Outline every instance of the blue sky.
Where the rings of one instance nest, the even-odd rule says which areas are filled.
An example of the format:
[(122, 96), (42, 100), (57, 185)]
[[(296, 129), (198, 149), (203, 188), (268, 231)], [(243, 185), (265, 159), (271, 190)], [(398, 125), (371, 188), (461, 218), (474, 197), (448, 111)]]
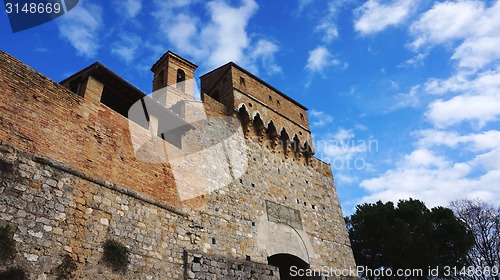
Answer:
[(452, 200), (460, 198), (477, 198), (497, 203), (500, 197), (500, 1), (431, 1), (427, 0), (359, 1), (350, 0), (328, 1), (301, 0), (296, 1), (218, 0), (207, 1), (189, 0), (141, 0), (111, 1), (82, 0), (72, 11), (52, 22), (18, 33), (11, 32), (6, 14), (3, 10), (0, 17), (0, 48), (58, 82), (97, 60), (145, 92), (151, 92), (152, 73), (148, 69), (168, 48), (199, 65), (197, 77), (229, 61), (233, 61), (246, 68), (307, 107), (317, 156), (331, 163), (343, 210), (349, 215), (358, 203), (415, 198), (423, 200), (428, 206), (447, 205)]

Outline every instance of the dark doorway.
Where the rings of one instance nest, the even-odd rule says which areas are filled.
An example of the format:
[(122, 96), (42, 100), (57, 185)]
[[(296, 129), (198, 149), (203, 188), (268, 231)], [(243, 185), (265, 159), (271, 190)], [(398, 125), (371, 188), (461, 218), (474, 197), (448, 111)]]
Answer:
[(308, 263), (296, 256), (288, 254), (277, 254), (272, 256), (268, 257), (268, 264), (275, 266), (279, 268), (280, 276), (281, 280), (311, 280), (314, 278), (307, 276), (299, 276), (299, 274), (304, 275), (309, 267)]

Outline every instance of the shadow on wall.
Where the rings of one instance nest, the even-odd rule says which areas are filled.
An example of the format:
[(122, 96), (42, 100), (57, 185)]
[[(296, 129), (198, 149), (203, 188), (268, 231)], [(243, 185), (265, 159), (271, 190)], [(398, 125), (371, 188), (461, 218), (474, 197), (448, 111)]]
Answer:
[(27, 279), (24, 270), (23, 270), (19, 268), (12, 268), (8, 270), (3, 272), (0, 272), (0, 280), (23, 280)]

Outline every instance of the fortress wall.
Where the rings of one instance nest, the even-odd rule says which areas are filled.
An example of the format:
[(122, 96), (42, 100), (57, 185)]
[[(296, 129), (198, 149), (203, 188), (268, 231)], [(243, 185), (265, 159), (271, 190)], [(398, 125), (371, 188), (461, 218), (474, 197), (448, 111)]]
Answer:
[[(221, 261), (230, 267), (241, 265), (241, 272), (256, 269), (260, 272), (245, 279), (257, 279), (264, 274), (274, 280), (266, 258), (274, 254), (286, 253), (298, 256), (315, 268), (326, 265), (336, 268), (347, 268), (355, 265), (329, 165), (313, 158), (308, 164), (268, 148), (254, 139), (256, 135), (240, 138), (222, 134), (223, 124), (217, 119), (225, 108), (208, 96), (204, 108), (209, 119), (198, 135), (190, 131), (185, 140), (197, 147), (205, 137), (213, 149), (204, 155), (208, 161), (186, 163), (181, 159), (178, 163), (214, 184), (200, 190), (195, 183), (185, 185), (200, 191), (196, 196), (182, 201), (174, 177), (174, 167), (164, 162), (148, 163), (136, 160), (127, 119), (97, 101), (96, 95), (103, 86), (91, 78), (87, 84), (89, 95), (80, 97), (4, 53), (0, 52), (0, 225), (9, 224), (13, 227), (18, 250), (15, 261), (0, 267), (0, 272), (8, 267), (20, 266), (30, 274), (30, 279), (55, 279), (54, 269), (61, 264), (64, 253), (72, 256), (78, 265), (77, 279), (99, 278), (107, 279), (186, 279), (204, 279), (203, 269), (211, 270), (222, 269)], [(109, 238), (117, 239), (131, 249), (131, 263), (125, 277), (113, 272), (102, 264), (102, 243)], [(195, 254), (211, 261), (193, 271)], [(147, 137), (149, 132), (136, 124), (132, 124), (133, 131), (143, 131), (136, 138)], [(215, 176), (217, 167), (224, 167), (221, 178)], [(195, 108), (197, 103), (192, 101), (185, 109)], [(245, 147), (238, 154), (232, 147)], [(149, 156), (146, 146), (141, 156)], [(151, 143), (155, 145), (160, 139), (155, 137)], [(192, 178), (194, 173), (182, 177)]]
[[(99, 102), (95, 95), (103, 87), (92, 78), (87, 85), (87, 91), (95, 94), (81, 97), (32, 69), (4, 52), (0, 52), (0, 139), (24, 151), (45, 155), (84, 172), (113, 182), (143, 193), (161, 201), (174, 205), (180, 205), (169, 164), (153, 164), (136, 160), (130, 134), (129, 120)], [(147, 137), (149, 132), (136, 124), (130, 123), (138, 137)]]
[[(189, 248), (197, 233), (188, 215), (149, 203), (136, 197), (124, 194), (128, 190), (82, 173), (77, 176), (64, 170), (71, 168), (61, 163), (45, 158), (18, 151), (10, 146), (0, 145), (0, 160), (5, 168), (1, 171), (0, 204), (0, 225), (9, 224), (13, 230), (17, 252), (14, 260), (6, 264), (0, 264), (0, 271), (13, 267), (20, 267), (27, 272), (29, 279), (56, 279), (56, 268), (61, 264), (65, 254), (70, 255), (77, 265), (75, 279), (183, 279), (183, 248)], [(115, 239), (130, 248), (131, 263), (129, 271), (121, 276), (102, 264), (103, 244), (106, 239)], [(64, 168), (55, 168), (53, 165)]]
[[(204, 243), (203, 252), (211, 254), (228, 254), (237, 258), (244, 258), (249, 255), (253, 261), (266, 262), (268, 257), (274, 250), (273, 246), (280, 246), (284, 244), (293, 247), (296, 242), (292, 236), (275, 244), (269, 235), (281, 233), (268, 231), (270, 226), (278, 223), (269, 222), (266, 206), (266, 200), (291, 208), (300, 212), (303, 229), (298, 231), (306, 244), (299, 244), (301, 248), (306, 247), (308, 259), (304, 259), (314, 267), (329, 266), (337, 268), (354, 266), (354, 261), (340, 206), (332, 178), (327, 172), (313, 168), (293, 159), (285, 159), (281, 156), (247, 138), (247, 145), (248, 169), (242, 177), (228, 186), (212, 193), (204, 211), (207, 221), (214, 221), (206, 224), (207, 240), (201, 239)], [(215, 238), (216, 244), (211, 244), (211, 238)], [(326, 163), (323, 168), (331, 168)], [(286, 218), (282, 223), (286, 224)]]
[[(292, 160), (282, 161), (270, 151), (252, 142), (248, 142), (249, 163), (247, 172), (238, 181), (211, 193), (205, 207), (199, 211), (184, 212), (161, 204), (156, 205), (139, 194), (130, 196), (130, 192), (111, 183), (81, 173), (79, 177), (56, 166), (71, 168), (47, 158), (30, 155), (6, 145), (0, 146), (2, 167), (1, 177), (0, 222), (13, 225), (18, 252), (14, 264), (27, 270), (33, 279), (45, 274), (49, 279), (54, 279), (54, 269), (61, 264), (64, 253), (71, 255), (78, 265), (77, 279), (87, 279), (98, 276), (108, 280), (119, 276), (101, 263), (102, 245), (106, 239), (116, 239), (129, 247), (132, 253), (131, 264), (125, 275), (131, 279), (145, 279), (150, 276), (154, 279), (183, 279), (184, 268), (192, 263), (185, 263), (184, 250), (197, 250), (204, 256), (242, 260), (249, 259), (254, 262), (265, 264), (268, 256), (277, 253), (291, 253), (300, 256), (317, 269), (326, 265), (336, 268), (352, 267), (354, 263), (331, 179), (311, 168), (304, 169), (302, 164)], [(281, 223), (269, 222), (266, 206), (266, 200), (300, 211), (302, 229), (291, 229), (286, 220)]]
[[(13, 260), (0, 264), (0, 272), (13, 268), (21, 268), (29, 279), (57, 279), (58, 267), (63, 263), (64, 255), (70, 255), (77, 267), (72, 279), (206, 279), (207, 275), (218, 276), (224, 275), (227, 279), (279, 279), (278, 269), (263, 263), (247, 261), (243, 258), (234, 258), (227, 252), (217, 255), (204, 253), (211, 236), (229, 235), (227, 246), (238, 248), (233, 250), (241, 252), (242, 248), (235, 241), (237, 234), (224, 228), (213, 227), (218, 219), (208, 215), (183, 212), (129, 191), (110, 182), (89, 176), (51, 159), (19, 151), (11, 146), (2, 144), (0, 148), (0, 161), (2, 168), (0, 172), (0, 226), (10, 225), (16, 245), (16, 252)], [(103, 243), (109, 239), (114, 239), (130, 249), (130, 264), (126, 272), (116, 272), (102, 263)]]

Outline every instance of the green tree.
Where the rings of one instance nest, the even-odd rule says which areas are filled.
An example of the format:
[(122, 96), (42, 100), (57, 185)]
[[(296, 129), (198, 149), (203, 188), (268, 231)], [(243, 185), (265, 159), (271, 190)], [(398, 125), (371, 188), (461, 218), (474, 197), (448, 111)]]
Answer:
[[(346, 223), (351, 241), (353, 252), (358, 266), (364, 266), (372, 270), (381, 269), (390, 269), (394, 272), (398, 269), (420, 269), (425, 278), (430, 268), (449, 266), (464, 266), (467, 252), (472, 242), (471, 236), (464, 225), (456, 218), (450, 209), (439, 207), (430, 210), (419, 200), (410, 199), (399, 201), (396, 208), (392, 202), (383, 203), (379, 201), (373, 204), (365, 203), (356, 207), (356, 212), (351, 216), (346, 218)], [(401, 279), (423, 279), (415, 273), (409, 277), (392, 277)], [(376, 279), (368, 275), (362, 276), (369, 279)], [(383, 279), (390, 279), (391, 277), (379, 277)], [(444, 272), (440, 268), (438, 272)]]

